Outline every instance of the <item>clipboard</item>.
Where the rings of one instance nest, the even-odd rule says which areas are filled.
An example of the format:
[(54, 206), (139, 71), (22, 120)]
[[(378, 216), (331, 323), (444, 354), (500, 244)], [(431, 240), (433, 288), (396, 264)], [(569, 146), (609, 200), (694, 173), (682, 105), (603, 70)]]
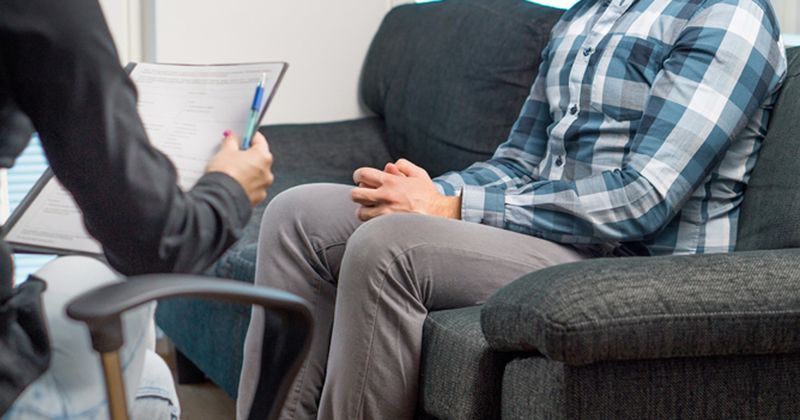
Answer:
[[(97, 250), (87, 251), (90, 247), (85, 246), (80, 249), (75, 249), (68, 246), (55, 246), (46, 244), (44, 240), (19, 241), (12, 238), (23, 221), (40, 198), (45, 188), (55, 188), (54, 184), (58, 182), (49, 166), (12, 213), (2, 229), (2, 238), (12, 249), (14, 253), (37, 254), (74, 255), (84, 255), (94, 257), (103, 257), (102, 247), (97, 243)], [(203, 65), (179, 64), (155, 64), (145, 63), (141, 65), (156, 69), (184, 69), (189, 72), (199, 69), (209, 70), (213, 69), (230, 70), (236, 68), (247, 68), (251, 66), (269, 66), (275, 69), (275, 73), (270, 80), (270, 88), (265, 90), (264, 100), (258, 121), (262, 120), (283, 78), (288, 67), (288, 62), (263, 62), (261, 63), (234, 63)], [(129, 75), (133, 74), (139, 63), (132, 62), (125, 66), (125, 70)], [(245, 98), (249, 104), (252, 97), (252, 89)], [(148, 131), (148, 137), (155, 148), (159, 148), (152, 140), (150, 133)], [(246, 117), (248, 109), (241, 109), (242, 117)], [(161, 150), (165, 154), (175, 163), (172, 156), (165, 151)], [(95, 241), (86, 232), (86, 238)], [(142, 119), (146, 127), (147, 122), (142, 115)], [(70, 203), (79, 212), (75, 203)], [(80, 228), (84, 225), (80, 217)], [(251, 88), (255, 89), (255, 82)], [(140, 116), (143, 110), (140, 108)], [(175, 168), (180, 169), (177, 164)]]

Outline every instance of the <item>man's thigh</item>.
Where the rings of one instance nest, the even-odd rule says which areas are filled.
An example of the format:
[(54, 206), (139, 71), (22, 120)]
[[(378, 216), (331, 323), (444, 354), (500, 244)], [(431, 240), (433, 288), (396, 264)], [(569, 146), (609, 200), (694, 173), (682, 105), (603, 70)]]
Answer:
[[(348, 267), (348, 281), (365, 281), (360, 274), (368, 272), (372, 268), (386, 272), (392, 281), (404, 283), (403, 287), (416, 294), (428, 310), (435, 310), (481, 304), (498, 289), (525, 274), (550, 266), (583, 260), (585, 256), (571, 247), (527, 235), (488, 226), (436, 217), (405, 214), (378, 217), (358, 228), (349, 241), (345, 259), (354, 266)], [(382, 281), (378, 274), (375, 279)]]
[[(256, 282), (287, 290), (292, 290), (291, 285), (284, 284), (285, 281), (295, 281), (298, 274), (306, 279), (308, 273), (299, 273), (307, 263), (327, 282), (335, 284), (346, 243), (353, 232), (362, 223), (356, 216), (357, 205), (350, 199), (350, 192), (353, 187), (341, 184), (316, 183), (297, 186), (283, 192), (276, 196), (266, 209), (260, 230), (256, 276)], [(296, 258), (306, 259), (300, 265)]]

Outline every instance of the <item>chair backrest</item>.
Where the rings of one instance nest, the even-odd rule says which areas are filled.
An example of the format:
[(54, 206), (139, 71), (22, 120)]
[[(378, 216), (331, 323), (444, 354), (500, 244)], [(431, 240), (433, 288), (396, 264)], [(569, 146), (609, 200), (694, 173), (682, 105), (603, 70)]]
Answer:
[(800, 48), (792, 48), (787, 51), (789, 61), (788, 74), (772, 116), (769, 129), (744, 197), (738, 232), (737, 250), (800, 248)]
[(425, 167), (432, 175), (463, 168), (474, 162), (490, 157), (498, 145), (506, 139), (538, 71), (541, 51), (549, 40), (550, 30), (563, 11), (520, 0), (446, 0), (441, 2), (400, 6), (392, 10), (385, 18), (370, 47), (362, 74), (361, 94), (367, 106), (386, 120), (389, 148), (394, 158), (405, 157)]

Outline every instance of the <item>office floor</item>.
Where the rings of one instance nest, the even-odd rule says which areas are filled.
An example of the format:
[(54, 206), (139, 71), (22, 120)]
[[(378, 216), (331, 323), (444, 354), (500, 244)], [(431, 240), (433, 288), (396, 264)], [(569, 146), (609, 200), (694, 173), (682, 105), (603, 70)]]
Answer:
[(182, 409), (182, 419), (187, 420), (225, 420), (234, 419), (235, 415), (235, 402), (217, 386), (210, 382), (204, 384), (190, 385), (178, 385), (177, 390)]
[[(207, 382), (201, 384), (177, 385), (177, 393), (181, 404), (183, 420), (231, 420), (235, 418), (235, 401), (212, 382)], [(173, 348), (168, 339), (166, 337), (158, 339), (157, 351), (165, 360), (173, 371), (173, 377), (176, 377)]]

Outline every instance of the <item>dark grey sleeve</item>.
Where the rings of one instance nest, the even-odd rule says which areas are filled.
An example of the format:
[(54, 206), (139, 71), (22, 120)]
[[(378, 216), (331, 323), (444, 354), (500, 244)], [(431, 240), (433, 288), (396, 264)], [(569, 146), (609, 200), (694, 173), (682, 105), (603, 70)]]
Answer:
[(225, 174), (215, 173), (205, 175), (189, 193), (182, 192), (176, 184), (176, 172), (170, 161), (150, 145), (137, 111), (135, 87), (121, 67), (110, 35), (97, 0), (5, 0), (0, 11), (0, 63), (7, 78), (10, 95), (22, 111), (29, 116), (37, 130), (54, 173), (74, 197), (82, 211), (88, 231), (102, 243), (107, 257), (112, 266), (124, 274), (155, 272), (199, 272), (209, 265), (238, 238), (250, 214), (250, 203), (242, 188)]

